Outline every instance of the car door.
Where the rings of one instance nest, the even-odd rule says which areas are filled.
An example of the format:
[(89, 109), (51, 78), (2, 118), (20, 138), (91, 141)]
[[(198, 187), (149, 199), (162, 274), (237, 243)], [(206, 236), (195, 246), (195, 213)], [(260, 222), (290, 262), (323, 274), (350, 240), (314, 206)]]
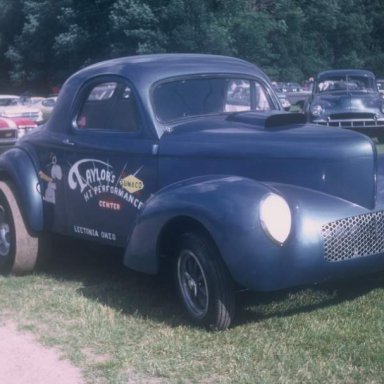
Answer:
[(122, 246), (126, 244), (127, 236), (146, 200), (157, 189), (157, 176), (156, 137), (147, 130), (139, 113), (138, 100), (131, 86), (126, 80), (116, 77), (103, 77), (89, 82), (81, 91), (77, 99), (77, 105), (74, 112), (73, 125), (68, 135), (60, 139), (60, 144), (45, 153), (46, 170), (41, 170), (41, 179), (45, 178), (46, 184), (42, 194), (46, 203), (55, 206), (52, 222), (54, 230), (79, 237)]

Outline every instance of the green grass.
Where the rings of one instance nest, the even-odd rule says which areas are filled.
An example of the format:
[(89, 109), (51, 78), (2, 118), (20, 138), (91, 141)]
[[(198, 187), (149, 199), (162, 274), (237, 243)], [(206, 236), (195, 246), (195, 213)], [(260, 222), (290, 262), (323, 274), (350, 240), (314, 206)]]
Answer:
[(73, 244), (65, 247), (60, 244), (58, 255), (50, 266), (30, 276), (22, 277), (0, 277), (0, 322), (12, 321), (22, 329), (31, 330), (45, 344), (57, 347), (76, 365), (80, 367), (89, 383), (277, 383), (384, 383), (384, 273), (342, 283), (270, 294), (242, 294), (239, 298), (243, 306), (232, 329), (221, 332), (208, 332), (189, 325), (182, 312), (172, 285), (163, 279), (140, 274), (124, 269), (117, 257)]

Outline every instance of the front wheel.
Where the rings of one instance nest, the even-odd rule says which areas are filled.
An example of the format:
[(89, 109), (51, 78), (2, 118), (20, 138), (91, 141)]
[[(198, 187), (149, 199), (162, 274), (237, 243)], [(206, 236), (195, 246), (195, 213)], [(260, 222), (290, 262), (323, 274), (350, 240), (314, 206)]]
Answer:
[(192, 233), (187, 233), (181, 236), (177, 249), (175, 264), (175, 272), (178, 291), (184, 306), (190, 318), (196, 323), (209, 329), (221, 330), (229, 327), (234, 317), (235, 309), (235, 295), (231, 278), (212, 241), (202, 234)]
[(31, 235), (27, 229), (24, 219), (20, 211), (18, 203), (10, 183), (5, 181), (0, 181), (0, 273), (5, 274), (13, 273), (16, 274), (25, 274), (32, 271), (35, 267), (42, 253), (42, 239)]

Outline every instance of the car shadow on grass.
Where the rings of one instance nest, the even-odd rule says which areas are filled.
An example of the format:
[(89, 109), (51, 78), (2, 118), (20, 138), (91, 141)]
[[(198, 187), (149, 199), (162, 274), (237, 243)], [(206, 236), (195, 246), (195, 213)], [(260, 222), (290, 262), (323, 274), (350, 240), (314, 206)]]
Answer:
[(40, 271), (60, 281), (71, 282), (79, 285), (78, 292), (85, 297), (91, 299), (115, 309), (124, 314), (146, 318), (159, 322), (164, 322), (172, 326), (182, 325), (186, 323), (184, 315), (174, 288), (171, 274), (149, 275), (128, 269), (123, 264), (123, 252), (110, 247), (97, 245), (69, 238), (56, 237), (54, 241), (55, 256)]
[[(78, 290), (83, 296), (101, 303), (115, 309), (128, 316), (135, 316), (166, 324), (173, 327), (188, 324), (188, 320), (183, 311), (178, 297), (176, 293), (171, 272), (153, 276), (133, 271), (123, 266), (123, 253), (112, 248), (92, 245), (82, 241), (57, 237), (54, 242), (55, 256), (42, 272), (60, 281), (68, 281), (80, 283)], [(240, 326), (248, 323), (257, 323), (271, 318), (286, 317), (302, 313), (306, 313), (337, 305), (344, 302), (351, 301), (376, 289), (384, 287), (384, 273), (377, 273), (372, 275), (318, 285), (290, 289), (276, 292), (260, 293), (246, 291), (237, 293), (238, 310), (234, 327)]]
[(353, 301), (358, 298), (363, 296), (374, 290), (384, 288), (384, 273), (380, 272), (363, 276), (350, 278), (346, 279), (308, 286), (298, 287), (280, 291), (263, 293), (253, 292), (244, 292), (239, 295), (239, 305), (241, 313), (239, 313), (239, 322), (243, 324), (256, 321), (261, 321), (272, 318), (278, 318), (287, 317), (303, 313), (307, 313), (326, 308)]

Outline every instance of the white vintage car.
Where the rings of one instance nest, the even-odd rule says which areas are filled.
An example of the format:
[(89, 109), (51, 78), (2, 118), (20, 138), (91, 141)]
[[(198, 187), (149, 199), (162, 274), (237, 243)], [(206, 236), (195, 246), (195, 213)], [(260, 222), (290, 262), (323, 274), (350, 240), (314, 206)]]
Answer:
[(14, 95), (0, 95), (0, 117), (9, 118), (13, 119), (14, 118), (27, 118), (32, 120), (38, 124), (43, 122), (43, 118), (42, 113), (39, 109), (27, 106), (21, 104), (18, 96)]

